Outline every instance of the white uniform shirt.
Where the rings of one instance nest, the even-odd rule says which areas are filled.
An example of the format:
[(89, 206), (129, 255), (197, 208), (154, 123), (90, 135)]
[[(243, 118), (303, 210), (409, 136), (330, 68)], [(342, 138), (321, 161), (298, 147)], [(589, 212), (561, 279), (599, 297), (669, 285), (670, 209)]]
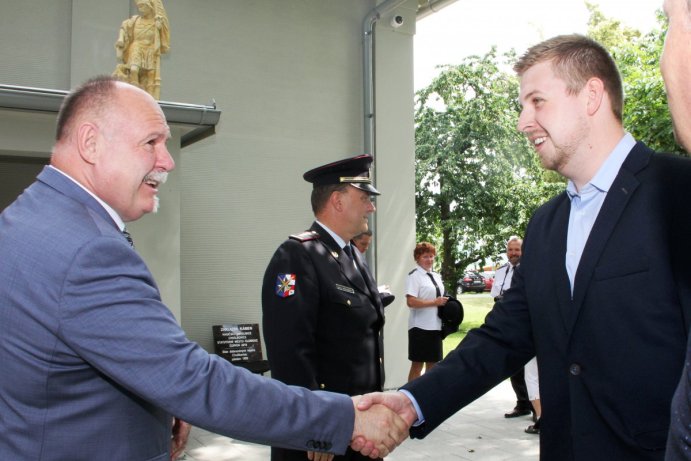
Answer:
[[(435, 299), (437, 296), (436, 288), (423, 268), (418, 265), (408, 276), (406, 282), (406, 295), (410, 295), (425, 301)], [(441, 330), (441, 320), (438, 316), (438, 310), (436, 306), (435, 307), (415, 308), (409, 308), (409, 317), (408, 328), (411, 329), (415, 327), (426, 330)], [(437, 284), (442, 295), (444, 294), (444, 286), (440, 274), (434, 272), (430, 272)]]
[(508, 263), (501, 267), (496, 271), (492, 288), (490, 292), (490, 297), (494, 298), (501, 295), (510, 288), (513, 275), (515, 271), (515, 267)]

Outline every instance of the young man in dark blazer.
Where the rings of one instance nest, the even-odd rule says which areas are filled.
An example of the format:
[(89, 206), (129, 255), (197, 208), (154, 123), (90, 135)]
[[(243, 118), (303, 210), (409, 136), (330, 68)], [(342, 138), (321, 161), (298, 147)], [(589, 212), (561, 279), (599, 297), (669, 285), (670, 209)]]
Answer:
[(686, 268), (691, 260), (688, 238), (691, 233), (691, 203), (687, 195), (691, 161), (679, 156), (657, 154), (633, 138), (622, 126), (623, 93), (621, 80), (613, 60), (599, 44), (580, 35), (554, 37), (529, 49), (514, 67), (520, 78), (520, 101), (522, 108), (517, 127), (526, 134), (544, 166), (568, 178), (567, 190), (536, 210), (526, 231), (521, 262), (514, 276), (512, 286), (488, 316), (483, 326), (470, 332), (460, 346), (428, 374), (404, 386), (401, 392), (372, 396), (371, 401), (383, 401), (397, 409), (413, 425), (411, 436), (422, 438), (453, 414), (523, 366), (535, 354), (538, 359), (542, 409), (540, 457), (542, 461), (663, 460), (670, 419), (670, 403), (684, 363), (691, 308), (691, 279)]

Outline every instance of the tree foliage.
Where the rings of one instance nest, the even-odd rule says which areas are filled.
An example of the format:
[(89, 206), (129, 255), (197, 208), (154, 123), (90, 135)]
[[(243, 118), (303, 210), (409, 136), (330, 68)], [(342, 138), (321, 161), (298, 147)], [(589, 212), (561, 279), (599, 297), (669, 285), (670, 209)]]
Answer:
[(595, 4), (585, 3), (591, 13), (588, 25), (588, 36), (596, 40), (609, 50), (617, 64), (622, 77), (625, 97), (624, 108), (624, 126), (636, 139), (644, 142), (653, 149), (659, 151), (678, 153), (684, 152), (674, 139), (672, 124), (668, 108), (664, 84), (659, 67), (659, 60), (662, 52), (666, 27), (666, 21), (661, 10), (657, 14), (657, 27), (647, 34), (623, 25), (618, 21), (604, 16)]
[[(449, 292), (455, 293), (464, 270), (469, 264), (480, 263), (504, 250), (505, 239), (512, 234), (522, 234), (529, 217), (544, 197), (545, 187), (544, 174), (527, 141), (516, 129), (518, 106), (518, 83), (515, 77), (500, 69), (501, 64), (493, 49), (484, 56), (471, 56), (458, 66), (445, 66), (439, 76), (426, 88), (418, 92), (416, 102), (416, 200), (418, 239), (435, 242), (441, 257), (441, 273)], [(506, 61), (514, 56), (503, 56)]]

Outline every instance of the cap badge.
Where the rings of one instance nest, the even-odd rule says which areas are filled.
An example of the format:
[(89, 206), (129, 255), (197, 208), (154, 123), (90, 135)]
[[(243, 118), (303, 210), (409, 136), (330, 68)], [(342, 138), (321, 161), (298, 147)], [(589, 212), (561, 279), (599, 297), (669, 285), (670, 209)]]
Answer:
[(340, 177), (339, 178), (339, 182), (342, 183), (364, 183), (371, 184), (372, 182), (369, 176), (342, 176)]

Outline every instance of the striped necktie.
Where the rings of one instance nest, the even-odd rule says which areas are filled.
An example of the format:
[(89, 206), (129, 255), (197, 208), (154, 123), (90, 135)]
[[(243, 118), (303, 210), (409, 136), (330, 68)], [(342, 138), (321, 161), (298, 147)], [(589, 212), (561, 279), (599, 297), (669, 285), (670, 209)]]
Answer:
[(134, 248), (134, 245), (133, 240), (130, 234), (125, 227), (123, 230), (121, 231), (123, 235), (126, 239), (132, 248)]

